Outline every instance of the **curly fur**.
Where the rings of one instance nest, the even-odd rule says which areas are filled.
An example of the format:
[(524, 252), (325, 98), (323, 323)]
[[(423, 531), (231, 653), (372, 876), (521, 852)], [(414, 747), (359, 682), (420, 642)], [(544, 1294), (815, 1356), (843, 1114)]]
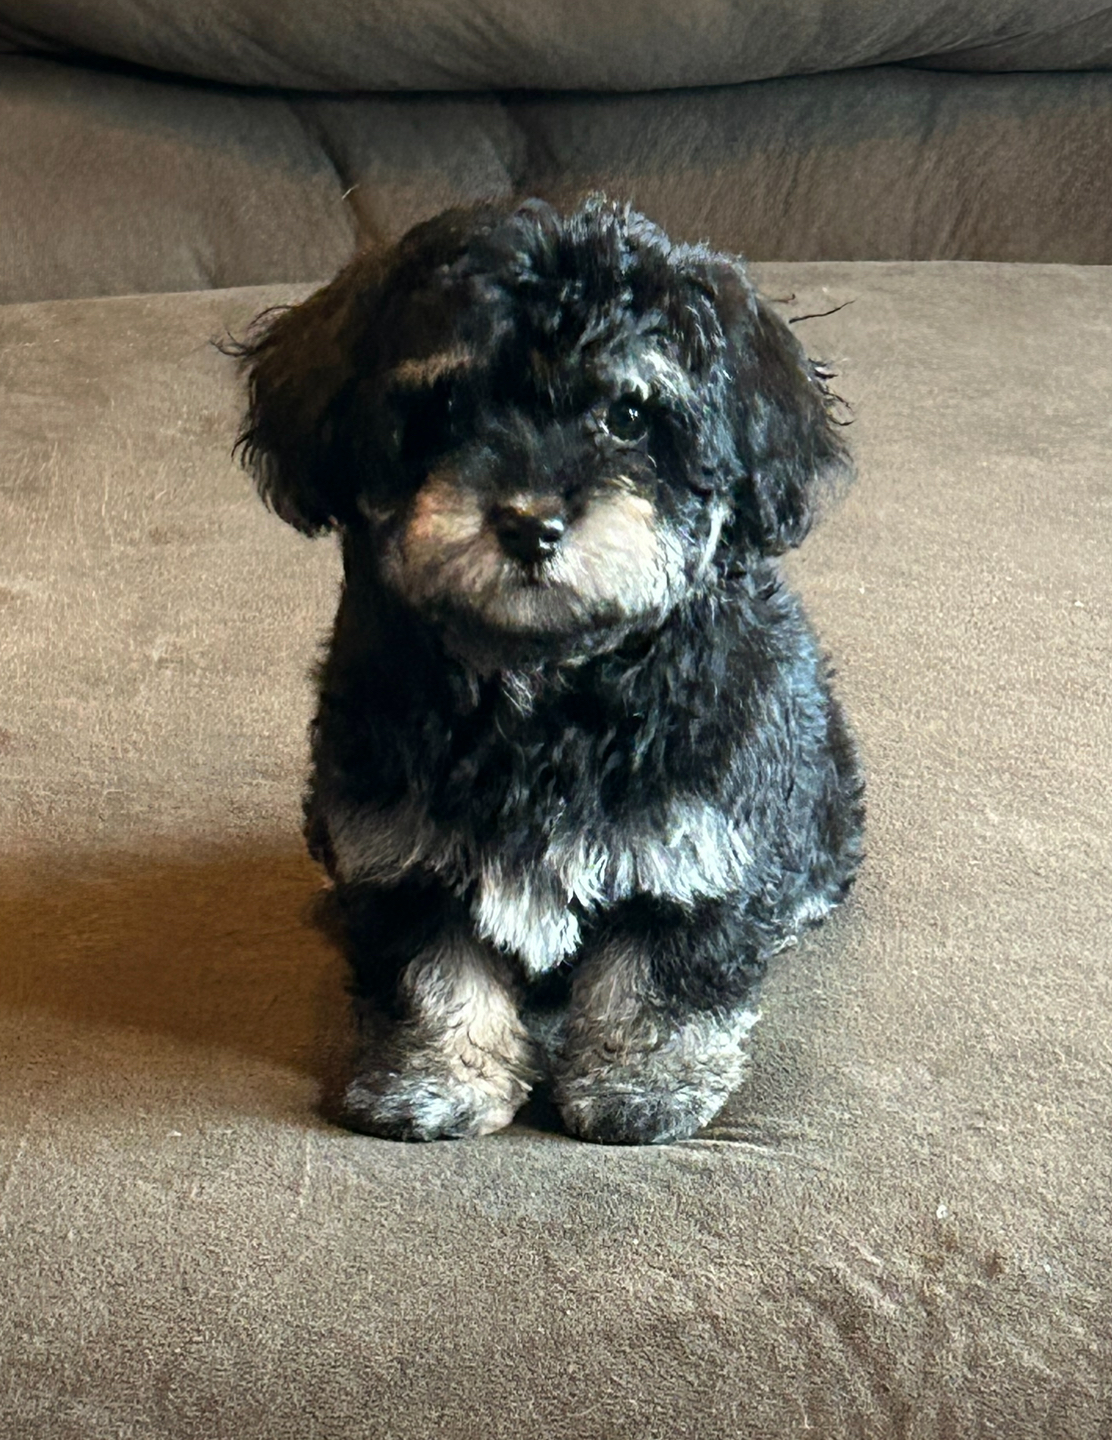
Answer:
[(806, 536), (820, 487), (849, 470), (826, 378), (752, 286), (738, 258), (676, 244), (638, 214), (595, 198), (565, 217), (540, 202), (451, 212), (413, 230), (389, 253), (360, 256), (304, 305), (265, 315), (240, 351), (249, 374), (249, 409), (240, 444), (266, 502), (304, 533), (339, 532), (345, 584), (321, 683), (306, 811), (309, 846), (333, 878), (364, 1035), (341, 1112), (353, 1129), (414, 1139), (480, 1134), (507, 1123), (538, 1077), (548, 1081), (569, 1130), (589, 1140), (636, 1143), (681, 1139), (709, 1120), (741, 1079), (760, 978), (769, 958), (844, 897), (861, 857), (862, 787), (854, 750), (820, 651), (774, 558)]

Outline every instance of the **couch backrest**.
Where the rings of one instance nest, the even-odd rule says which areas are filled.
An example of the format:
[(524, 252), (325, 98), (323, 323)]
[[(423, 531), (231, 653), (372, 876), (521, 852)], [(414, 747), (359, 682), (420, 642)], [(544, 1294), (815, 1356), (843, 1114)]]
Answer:
[(240, 0), (0, 0), (0, 44), (10, 49), (93, 54), (206, 80), (316, 90), (592, 89), (614, 91), (714, 85), (904, 61), (977, 70), (1091, 69), (1112, 67), (1112, 4), (1091, 0), (666, 0), (619, 4), (582, 0)]
[(1112, 216), (1105, 195), (1112, 144), (1112, 0), (635, 0), (225, 0), (0, 0), (0, 128), (0, 302), (324, 279), (359, 245), (385, 243), (444, 206), (537, 193), (564, 206), (597, 188), (636, 204), (681, 238), (705, 238), (755, 258), (952, 259), (1112, 263)]

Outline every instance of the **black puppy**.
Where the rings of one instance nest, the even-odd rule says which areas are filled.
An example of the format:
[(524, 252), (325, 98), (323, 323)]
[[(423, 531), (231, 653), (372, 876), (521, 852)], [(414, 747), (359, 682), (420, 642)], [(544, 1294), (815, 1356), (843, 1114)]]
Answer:
[(340, 532), (345, 580), (313, 729), (314, 774), (306, 804), (308, 844), (332, 876), (353, 972), (362, 1041), (341, 1118), (358, 1131), (413, 1139), (480, 1135), (508, 1124), (538, 1078), (547, 1077), (568, 1130), (589, 1140), (638, 1143), (681, 1139), (712, 1118), (739, 1080), (765, 962), (843, 898), (859, 860), (863, 804), (855, 754), (814, 639), (773, 558), (805, 537), (818, 482), (847, 468), (823, 373), (755, 292), (739, 259), (673, 243), (644, 217), (596, 198), (564, 218), (542, 202), (450, 212), (416, 228), (388, 253), (362, 255), (304, 304), (263, 318), (244, 347), (251, 401), (240, 443), (263, 496), (282, 518), (306, 533)]

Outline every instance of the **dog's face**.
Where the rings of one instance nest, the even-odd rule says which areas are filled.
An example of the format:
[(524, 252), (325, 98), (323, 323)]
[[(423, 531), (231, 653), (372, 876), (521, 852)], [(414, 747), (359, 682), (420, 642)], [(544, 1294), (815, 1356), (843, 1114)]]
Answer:
[(361, 257), (305, 304), (283, 313), (250, 345), (251, 409), (242, 440), (264, 494), (285, 519), (310, 532), (336, 525), (368, 539), (379, 583), (463, 646), (489, 656), (586, 654), (637, 630), (650, 630), (705, 578), (721, 551), (771, 553), (799, 541), (807, 526), (814, 480), (843, 459), (822, 381), (788, 330), (757, 298), (737, 260), (677, 245), (640, 217), (595, 200), (565, 219), (536, 201), (510, 213), (491, 209), (449, 213), (412, 231), (390, 254)]
[(499, 297), (507, 324), (501, 344), (474, 346), (453, 336), (448, 350), (405, 361), (392, 374), (385, 401), (394, 411), (400, 474), (384, 489), (361, 496), (363, 511), (382, 534), (383, 577), (399, 594), (422, 611), (476, 621), (483, 629), (570, 640), (659, 620), (701, 574), (712, 557), (726, 510), (699, 470), (700, 448), (689, 424), (698, 404), (698, 387), (662, 335), (651, 333), (652, 318), (617, 309), (586, 343), (579, 315), (568, 333), (546, 333), (516, 297)]

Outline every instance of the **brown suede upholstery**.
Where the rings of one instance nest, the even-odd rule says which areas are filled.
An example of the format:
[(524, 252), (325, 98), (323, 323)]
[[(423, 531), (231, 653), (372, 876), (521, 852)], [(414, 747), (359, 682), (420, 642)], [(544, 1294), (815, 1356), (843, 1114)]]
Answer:
[(0, 40), (21, 48), (105, 56), (158, 70), (242, 85), (318, 90), (404, 90), (525, 89), (629, 91), (730, 84), (910, 60), (974, 70), (1089, 69), (1112, 64), (1112, 6), (1105, 0), (889, 0), (698, 0), (682, 6), (671, 0), (639, 0), (637, 6), (537, 0), (410, 0), (335, 0), (325, 8), (294, 0), (225, 0), (219, 7), (190, 0), (95, 0), (77, 6), (65, 0), (0, 0)]
[[(217, 287), (327, 277), (358, 243), (380, 243), (446, 206), (497, 196), (538, 194), (564, 202), (597, 187), (634, 202), (682, 237), (705, 238), (760, 259), (985, 259), (1112, 264), (1112, 217), (1105, 178), (1112, 146), (1111, 7), (1086, 0), (919, 5), (796, 0), (790, 5), (581, 7), (572, 24), (566, 7), (508, 2), (332, 6), (324, 23), (314, 7), (265, 0), (194, 9), (164, 0), (102, 0), (77, 7), (43, 0), (0, 0), (0, 33), (17, 52), (0, 58), (0, 302)], [(943, 73), (894, 65), (981, 65), (1004, 74)], [(116, 70), (81, 62), (79, 47), (101, 54)], [(536, 93), (534, 86), (568, 86), (580, 93)], [(166, 71), (119, 69), (131, 61)]]
[(855, 407), (860, 482), (791, 563), (839, 670), (870, 770), (870, 854), (857, 896), (835, 922), (775, 967), (749, 1083), (704, 1138), (662, 1151), (592, 1149), (523, 1124), (489, 1141), (409, 1147), (334, 1131), (314, 1116), (315, 1094), (343, 1033), (340, 967), (306, 913), (319, 883), (297, 839), (310, 657), (333, 607), (338, 564), (331, 543), (303, 541), (259, 506), (228, 454), (239, 402), (231, 367), (205, 343), (290, 289), (0, 308), (1, 640), (4, 656), (0, 1148), (0, 1433), (22, 1437), (461, 1437), (876, 1436), (1098, 1439), (1112, 1403), (1112, 1071), (1109, 1064), (1112, 826), (1108, 458), (1112, 275), (1102, 268), (903, 265), (765, 266), (764, 283), (796, 315), (846, 307), (800, 327)]
[[(5, 1440), (788, 1440), (1107, 1440), (1112, 1422), (1112, 787), (1112, 504), (1112, 271), (1110, 15), (1097, 0), (650, 5), (611, 8), (486, 0), (320, 6), (257, 0), (208, 7), (157, 0), (0, 0), (0, 301), (0, 531), (0, 1436)], [(320, 881), (298, 838), (313, 657), (333, 611), (340, 570), (331, 541), (306, 542), (264, 511), (229, 454), (242, 402), (234, 369), (208, 342), (328, 274), (361, 242), (380, 243), (450, 202), (532, 190), (565, 201), (597, 185), (630, 198), (674, 231), (754, 253), (765, 289), (801, 320), (796, 329), (854, 407), (859, 482), (788, 563), (830, 651), (868, 770), (868, 859), (855, 896), (833, 922), (777, 962), (765, 989), (750, 1082), (700, 1138), (666, 1149), (606, 1149), (562, 1139), (538, 1110), (486, 1141), (408, 1147), (330, 1128), (314, 1108), (347, 1040), (343, 968), (312, 916)], [(561, 94), (482, 88), (542, 84), (657, 93)], [(368, 93), (406, 83), (450, 93)]]

